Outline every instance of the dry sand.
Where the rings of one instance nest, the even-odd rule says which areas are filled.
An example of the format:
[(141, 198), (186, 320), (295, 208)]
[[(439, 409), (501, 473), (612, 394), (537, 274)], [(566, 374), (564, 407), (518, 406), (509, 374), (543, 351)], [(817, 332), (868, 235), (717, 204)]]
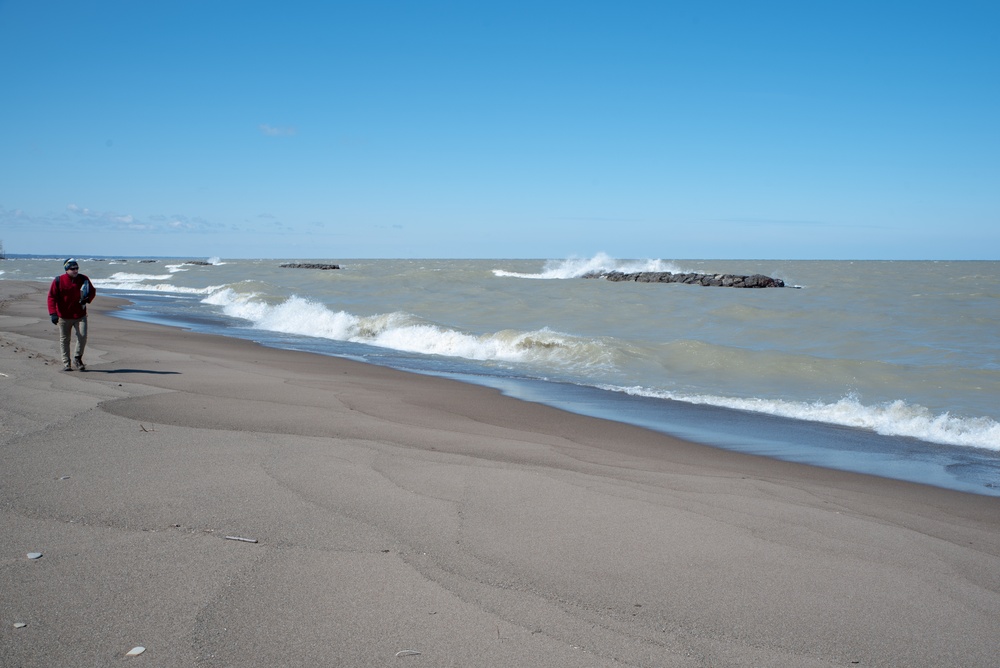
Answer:
[[(492, 390), (323, 356), (269, 349), (252, 343), (122, 320), (105, 312), (120, 302), (101, 296), (92, 306), (86, 373), (60, 371), (56, 328), (46, 319), (45, 285), (0, 280), (0, 665), (7, 666), (279, 666), (934, 666), (1000, 666), (1000, 500), (723, 451), (636, 428), (506, 398)], [(147, 647), (141, 657), (123, 658), (134, 646)]]

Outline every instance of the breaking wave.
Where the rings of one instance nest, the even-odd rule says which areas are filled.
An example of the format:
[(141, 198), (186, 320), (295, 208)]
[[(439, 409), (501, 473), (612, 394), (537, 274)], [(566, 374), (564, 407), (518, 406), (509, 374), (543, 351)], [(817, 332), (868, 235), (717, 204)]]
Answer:
[(401, 312), (362, 316), (343, 311), (333, 311), (323, 304), (296, 296), (275, 304), (268, 303), (255, 294), (241, 294), (229, 288), (215, 292), (201, 301), (221, 307), (225, 315), (249, 321), (254, 329), (366, 344), (411, 353), (456, 357), (470, 360), (509, 363), (556, 363), (562, 368), (611, 366), (614, 362), (612, 349), (598, 340), (572, 336), (544, 328), (533, 331), (505, 330), (481, 334), (467, 333), (423, 320), (409, 313)]
[(865, 405), (852, 394), (832, 403), (818, 402), (802, 402), (757, 398), (739, 398), (697, 394), (686, 394), (635, 387), (605, 386), (600, 388), (632, 395), (673, 400), (694, 404), (701, 404), (772, 415), (792, 419), (819, 422), (868, 430), (882, 435), (908, 437), (939, 444), (970, 447), (1000, 451), (1000, 423), (986, 417), (960, 417), (945, 413), (936, 415), (925, 407), (898, 400), (875, 405)]
[(211, 294), (219, 290), (224, 286), (209, 286), (201, 288), (195, 288), (178, 286), (165, 282), (172, 278), (174, 274), (141, 274), (122, 272), (118, 272), (107, 278), (101, 279), (90, 279), (99, 288), (132, 292), (143, 292), (200, 295)]
[(677, 273), (686, 271), (671, 262), (658, 259), (634, 260), (620, 260), (612, 258), (606, 254), (600, 253), (591, 258), (572, 258), (561, 260), (551, 260), (546, 263), (540, 273), (529, 273), (513, 272), (500, 269), (494, 269), (493, 274), (498, 277), (509, 277), (533, 279), (565, 279), (578, 278), (589, 274), (616, 271), (627, 273), (644, 271), (653, 272), (668, 272)]

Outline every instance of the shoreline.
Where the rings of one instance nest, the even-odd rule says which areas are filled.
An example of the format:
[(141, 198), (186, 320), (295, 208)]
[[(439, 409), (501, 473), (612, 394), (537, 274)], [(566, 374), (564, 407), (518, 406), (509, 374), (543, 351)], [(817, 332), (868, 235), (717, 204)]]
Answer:
[(164, 315), (159, 301), (146, 302), (142, 295), (133, 295), (127, 306), (115, 311), (116, 317), (252, 341), (266, 346), (345, 358), (417, 374), (440, 377), (499, 390), (507, 396), (591, 417), (626, 423), (704, 445), (820, 467), (860, 473), (960, 491), (1000, 497), (1000, 453), (984, 447), (944, 443), (901, 434), (885, 433), (875, 427), (770, 412), (761, 408), (745, 409), (715, 403), (635, 394), (625, 388), (533, 375), (493, 373), (461, 358), (449, 358), (445, 369), (430, 361), (434, 356), (410, 358), (393, 348), (370, 347), (360, 344), (357, 351), (342, 341), (304, 336), (276, 336), (270, 331), (227, 326), (222, 318), (188, 313)]
[[(311, 353), (274, 349), (246, 341), (105, 316), (122, 301), (99, 295), (92, 307), (86, 373), (59, 371), (56, 330), (44, 317), (45, 284), (0, 280), (0, 349), (3, 426), (2, 523), (6, 537), (4, 618), (29, 625), (0, 632), (0, 658), (17, 666), (90, 663), (113, 659), (140, 644), (163, 665), (309, 665), (384, 665), (405, 649), (422, 652), (404, 660), (423, 665), (846, 665), (990, 665), (1000, 624), (1000, 499), (729, 451), (636, 427), (514, 399), (489, 388)], [(225, 540), (225, 536), (252, 537), (256, 544)], [(35, 550), (44, 558), (29, 563), (23, 556)]]

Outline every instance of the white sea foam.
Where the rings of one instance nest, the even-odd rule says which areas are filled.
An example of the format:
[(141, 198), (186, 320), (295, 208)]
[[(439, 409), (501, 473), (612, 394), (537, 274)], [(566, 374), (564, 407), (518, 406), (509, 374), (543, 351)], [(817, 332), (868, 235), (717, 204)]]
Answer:
[(404, 312), (360, 316), (343, 311), (333, 311), (321, 303), (295, 296), (277, 304), (270, 304), (253, 294), (241, 294), (227, 287), (203, 299), (203, 303), (221, 306), (225, 315), (249, 321), (254, 328), (269, 331), (360, 343), (411, 353), (455, 357), (473, 360), (513, 363), (554, 362), (565, 368), (576, 366), (600, 367), (611, 363), (611, 352), (599, 341), (566, 335), (546, 328), (529, 332), (509, 330), (483, 334), (471, 334), (428, 322)]
[(578, 278), (589, 274), (616, 271), (627, 273), (644, 271), (655, 272), (671, 272), (676, 273), (685, 271), (673, 263), (659, 259), (633, 260), (626, 261), (614, 259), (604, 253), (599, 253), (591, 258), (572, 258), (561, 260), (550, 260), (544, 266), (542, 272), (533, 274), (514, 272), (498, 269), (493, 270), (494, 275), (500, 277), (510, 277), (534, 279), (563, 279)]
[(767, 414), (794, 419), (820, 422), (869, 430), (882, 435), (910, 437), (930, 442), (1000, 451), (1000, 423), (986, 417), (958, 417), (946, 413), (935, 415), (925, 407), (898, 400), (876, 405), (865, 405), (854, 396), (847, 396), (833, 403), (815, 402), (811, 403), (759, 398), (739, 398), (698, 394), (689, 395), (637, 387), (602, 386), (602, 389), (622, 392), (633, 395), (667, 399)]
[(108, 283), (120, 282), (155, 281), (162, 281), (172, 279), (172, 274), (148, 274), (121, 272), (116, 272), (109, 277), (101, 280)]
[[(173, 273), (186, 271), (190, 271), (194, 265), (188, 262), (182, 262), (182, 263), (166, 265), (166, 268)], [(213, 266), (221, 266), (227, 264), (218, 257), (210, 257), (204, 261)]]
[(172, 274), (159, 274), (155, 275), (118, 272), (107, 278), (101, 279), (91, 279), (98, 288), (136, 292), (152, 292), (182, 294), (210, 294), (220, 290), (223, 286), (209, 286), (202, 288), (183, 287), (163, 282), (172, 279)]

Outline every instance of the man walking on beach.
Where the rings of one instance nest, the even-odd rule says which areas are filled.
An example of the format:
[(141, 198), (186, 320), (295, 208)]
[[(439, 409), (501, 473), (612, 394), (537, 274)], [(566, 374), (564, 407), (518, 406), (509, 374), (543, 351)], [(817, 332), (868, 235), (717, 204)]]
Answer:
[(88, 336), (86, 306), (96, 297), (96, 290), (87, 276), (79, 273), (79, 265), (75, 259), (69, 258), (64, 263), (64, 273), (53, 280), (48, 293), (48, 309), (52, 323), (58, 325), (60, 334), (60, 345), (64, 370), (73, 371), (70, 359), (70, 339), (75, 330), (77, 344), (73, 360), (77, 368), (83, 371), (87, 368), (82, 360)]

